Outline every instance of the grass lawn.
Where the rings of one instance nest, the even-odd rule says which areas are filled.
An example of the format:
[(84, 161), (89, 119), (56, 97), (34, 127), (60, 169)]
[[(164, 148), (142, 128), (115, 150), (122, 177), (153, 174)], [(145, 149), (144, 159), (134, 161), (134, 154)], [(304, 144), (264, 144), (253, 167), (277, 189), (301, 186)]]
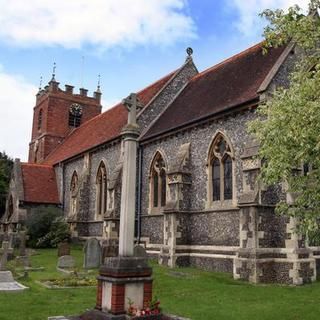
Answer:
[[(302, 287), (292, 287), (269, 285), (253, 285), (243, 282), (233, 280), (229, 274), (214, 273), (206, 272), (191, 268), (169, 269), (154, 264), (154, 294), (161, 300), (161, 305), (165, 312), (181, 315), (195, 320), (234, 319), (273, 319), (289, 320), (304, 319), (320, 319), (320, 282)], [(36, 283), (35, 280), (63, 277), (62, 273), (56, 272), (56, 265), (57, 259), (56, 250), (38, 250), (39, 254), (32, 257), (32, 266), (44, 266), (45, 270), (41, 272), (29, 272), (29, 280), (19, 281), (31, 289), (20, 293), (0, 293), (0, 320), (46, 320), (48, 316), (78, 314), (95, 305), (95, 298), (96, 292), (95, 288), (57, 289), (47, 289)], [(76, 257), (78, 268), (82, 266), (82, 250), (73, 248), (72, 255)]]

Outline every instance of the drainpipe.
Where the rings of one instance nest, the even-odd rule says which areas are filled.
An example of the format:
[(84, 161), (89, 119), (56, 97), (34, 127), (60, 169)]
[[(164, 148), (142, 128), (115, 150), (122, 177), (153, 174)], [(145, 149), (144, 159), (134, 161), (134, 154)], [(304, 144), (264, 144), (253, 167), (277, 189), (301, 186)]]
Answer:
[(144, 147), (140, 146), (138, 148), (138, 188), (137, 211), (137, 217), (138, 221), (137, 226), (137, 236), (138, 244), (140, 243), (141, 231), (141, 204), (142, 186), (141, 188), (142, 180), (142, 156), (143, 148)]
[(60, 162), (59, 165), (59, 166), (61, 169), (61, 180), (60, 184), (61, 196), (61, 206), (64, 214), (64, 206), (65, 208), (64, 203), (65, 202), (64, 195), (64, 164)]

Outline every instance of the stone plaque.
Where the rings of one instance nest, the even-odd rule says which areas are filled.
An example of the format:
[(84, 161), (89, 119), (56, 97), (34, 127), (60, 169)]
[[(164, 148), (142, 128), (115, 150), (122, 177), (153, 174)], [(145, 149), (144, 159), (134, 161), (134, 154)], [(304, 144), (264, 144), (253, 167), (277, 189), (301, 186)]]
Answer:
[(84, 247), (84, 268), (90, 269), (91, 268), (97, 268), (100, 266), (101, 262), (101, 247), (99, 241), (95, 238), (90, 238), (92, 239), (88, 239)]
[(75, 266), (75, 261), (74, 257), (73, 257), (69, 255), (67, 255), (59, 257), (57, 267), (60, 268), (74, 268)]
[(70, 244), (66, 242), (63, 242), (58, 244), (58, 257), (65, 256), (69, 256), (70, 254)]

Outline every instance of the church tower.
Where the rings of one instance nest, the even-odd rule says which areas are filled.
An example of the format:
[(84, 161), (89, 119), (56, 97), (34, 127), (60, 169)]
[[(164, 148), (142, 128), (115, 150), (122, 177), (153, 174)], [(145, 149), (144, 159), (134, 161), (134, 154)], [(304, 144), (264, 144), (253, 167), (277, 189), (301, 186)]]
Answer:
[(29, 162), (34, 163), (41, 163), (56, 146), (61, 143), (68, 134), (75, 128), (101, 113), (101, 94), (99, 86), (92, 97), (87, 96), (88, 90), (81, 88), (79, 94), (73, 94), (73, 86), (69, 85), (65, 85), (65, 90), (59, 89), (59, 83), (55, 79), (54, 72), (51, 80), (44, 89), (40, 89), (36, 96), (36, 104), (34, 108), (32, 133), (32, 137), (29, 146)]

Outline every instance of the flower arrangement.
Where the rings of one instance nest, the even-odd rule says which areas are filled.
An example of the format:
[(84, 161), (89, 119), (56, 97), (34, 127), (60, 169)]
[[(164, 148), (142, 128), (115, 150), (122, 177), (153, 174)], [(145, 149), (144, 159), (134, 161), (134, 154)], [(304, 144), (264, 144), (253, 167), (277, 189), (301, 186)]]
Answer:
[(160, 302), (157, 298), (155, 298), (149, 302), (147, 307), (140, 309), (135, 306), (134, 305), (133, 301), (129, 298), (128, 299), (129, 306), (128, 309), (128, 314), (131, 318), (132, 319), (144, 319), (149, 317), (147, 316), (155, 316), (160, 315), (161, 311), (160, 306), (159, 308)]

